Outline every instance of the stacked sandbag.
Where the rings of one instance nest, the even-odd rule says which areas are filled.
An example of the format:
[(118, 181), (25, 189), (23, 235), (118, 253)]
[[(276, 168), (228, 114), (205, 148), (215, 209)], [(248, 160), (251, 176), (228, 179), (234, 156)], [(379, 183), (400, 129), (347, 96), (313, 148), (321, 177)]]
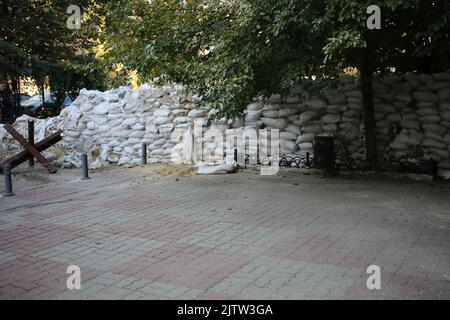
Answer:
[[(298, 150), (296, 142), (297, 136), (300, 134), (299, 127), (293, 123), (298, 117), (299, 110), (296, 105), (300, 102), (300, 98), (296, 95), (292, 93), (289, 97), (284, 97), (279, 94), (272, 94), (267, 100), (264, 107), (261, 120), (264, 128), (279, 130), (279, 142), (280, 148), (279, 153), (282, 155), (291, 154)], [(266, 137), (260, 141), (263, 143), (268, 143)]]
[[(64, 130), (63, 139), (58, 145), (66, 153), (56, 161), (61, 165), (66, 166), (72, 165), (79, 166), (81, 153), (88, 153), (92, 167), (98, 167), (108, 163), (123, 165), (139, 163), (142, 143), (147, 143), (150, 162), (169, 162), (173, 151), (183, 133), (188, 127), (192, 127), (194, 120), (203, 119), (207, 112), (198, 107), (196, 98), (187, 96), (181, 93), (181, 87), (176, 85), (158, 88), (151, 85), (144, 85), (136, 89), (122, 87), (104, 92), (92, 90), (82, 90), (70, 107), (64, 108), (59, 116), (41, 120), (35, 119), (36, 140), (40, 140), (50, 133), (59, 129)], [(24, 116), (17, 119), (14, 125), (22, 134), (26, 134), (28, 117)], [(1, 128), (0, 132), (2, 145), (12, 147), (18, 144)]]
[[(243, 132), (240, 148), (256, 158), (260, 147), (268, 145), (267, 134), (259, 137), (260, 129), (279, 129), (279, 151), (281, 155), (312, 154), (314, 141), (317, 136), (331, 136), (335, 138), (336, 151), (345, 153), (356, 159), (365, 159), (363, 100), (359, 79), (354, 77), (339, 78), (339, 85), (318, 95), (312, 88), (312, 80), (306, 79), (295, 85), (287, 95), (273, 94), (267, 97), (257, 97), (247, 105), (242, 116), (234, 119), (217, 118), (216, 112), (200, 106), (200, 97), (186, 95), (178, 84), (159, 87), (147, 84), (135, 89), (122, 87), (104, 92), (83, 89), (71, 106), (64, 109), (59, 116), (46, 119), (35, 119), (35, 135), (37, 142), (58, 129), (64, 130), (63, 139), (58, 145), (65, 153), (56, 161), (63, 165), (80, 165), (80, 154), (87, 152), (92, 166), (98, 167), (109, 163), (123, 165), (139, 163), (142, 142), (148, 145), (149, 162), (167, 162), (183, 158), (187, 130), (197, 139), (202, 135), (203, 139), (194, 149), (194, 161), (206, 156), (210, 162), (222, 162), (226, 151), (226, 134), (228, 129), (237, 129)], [(384, 150), (382, 156), (416, 159), (435, 159), (443, 176), (450, 173), (450, 72), (429, 75), (417, 74), (374, 76), (373, 88), (376, 129), (379, 150)], [(18, 144), (0, 125), (0, 148), (12, 150), (22, 149)], [(18, 118), (14, 126), (22, 135), (27, 136), (27, 116)]]
[(449, 130), (448, 120), (450, 115), (446, 111), (446, 102), (450, 97), (450, 73), (441, 73), (434, 75), (427, 75), (407, 74), (403, 76), (391, 76), (384, 79), (385, 90), (375, 97), (379, 100), (376, 105), (377, 115), (380, 136), (378, 140), (389, 139), (389, 133), (395, 132), (395, 136), (389, 147), (396, 157), (408, 157), (413, 158), (417, 156), (417, 150), (421, 151), (423, 159), (432, 159), (438, 162), (440, 167), (446, 167), (450, 154), (445, 137)]
[[(35, 141), (37, 142), (43, 139), (51, 133), (63, 128), (64, 124), (64, 117), (60, 116), (46, 119), (38, 119), (27, 115), (23, 115), (17, 118), (13, 126), (16, 131), (26, 138), (28, 137), (28, 121), (34, 121), (34, 133)], [(6, 131), (3, 127), (3, 125), (0, 125), (0, 151), (7, 151), (11, 154), (16, 153), (23, 149), (19, 142), (13, 138), (11, 134)]]

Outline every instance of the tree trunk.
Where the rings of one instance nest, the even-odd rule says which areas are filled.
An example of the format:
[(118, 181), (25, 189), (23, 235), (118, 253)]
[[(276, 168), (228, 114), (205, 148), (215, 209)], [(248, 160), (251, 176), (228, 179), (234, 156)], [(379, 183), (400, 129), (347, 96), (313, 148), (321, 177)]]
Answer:
[(42, 105), (42, 111), (44, 110), (45, 106), (45, 91), (44, 82), (41, 87), (41, 91)]
[(363, 98), (365, 129), (366, 157), (369, 166), (375, 166), (377, 159), (377, 150), (376, 127), (375, 115), (374, 108), (373, 89), (372, 85), (373, 81), (373, 66), (370, 60), (369, 54), (367, 49), (363, 57), (363, 61), (361, 67), (361, 87)]

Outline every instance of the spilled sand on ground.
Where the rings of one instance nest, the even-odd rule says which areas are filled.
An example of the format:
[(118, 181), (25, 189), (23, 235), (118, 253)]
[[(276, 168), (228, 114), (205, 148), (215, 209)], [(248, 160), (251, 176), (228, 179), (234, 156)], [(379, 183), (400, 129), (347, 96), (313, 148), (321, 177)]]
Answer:
[(192, 176), (196, 175), (196, 168), (194, 165), (178, 164), (163, 164), (159, 165), (155, 165), (150, 167), (150, 170), (159, 176), (177, 177), (182, 176)]

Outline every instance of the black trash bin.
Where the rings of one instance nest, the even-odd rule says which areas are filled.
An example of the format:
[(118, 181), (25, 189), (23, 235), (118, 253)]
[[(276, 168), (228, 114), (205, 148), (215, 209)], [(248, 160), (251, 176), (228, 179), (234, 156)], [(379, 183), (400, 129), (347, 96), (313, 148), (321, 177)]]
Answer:
[(327, 136), (316, 136), (314, 143), (314, 152), (313, 163), (314, 167), (321, 169), (325, 171), (329, 174), (334, 174), (334, 138)]

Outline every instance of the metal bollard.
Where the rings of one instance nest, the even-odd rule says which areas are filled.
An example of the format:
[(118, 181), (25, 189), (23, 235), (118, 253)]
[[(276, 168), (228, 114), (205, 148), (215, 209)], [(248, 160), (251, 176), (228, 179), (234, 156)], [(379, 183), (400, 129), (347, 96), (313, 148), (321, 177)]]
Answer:
[(11, 169), (11, 165), (8, 163), (4, 165), (3, 170), (5, 182), (5, 191), (3, 195), (6, 196), (13, 196), (14, 194), (12, 186)]
[(89, 179), (88, 170), (88, 160), (86, 152), (81, 155), (82, 159), (82, 171), (83, 175), (81, 179), (81, 180), (85, 180)]
[(310, 174), (311, 168), (310, 154), (308, 151), (306, 154), (306, 165), (308, 168), (308, 174)]
[(141, 161), (143, 165), (147, 164), (147, 143), (143, 142), (142, 144)]

